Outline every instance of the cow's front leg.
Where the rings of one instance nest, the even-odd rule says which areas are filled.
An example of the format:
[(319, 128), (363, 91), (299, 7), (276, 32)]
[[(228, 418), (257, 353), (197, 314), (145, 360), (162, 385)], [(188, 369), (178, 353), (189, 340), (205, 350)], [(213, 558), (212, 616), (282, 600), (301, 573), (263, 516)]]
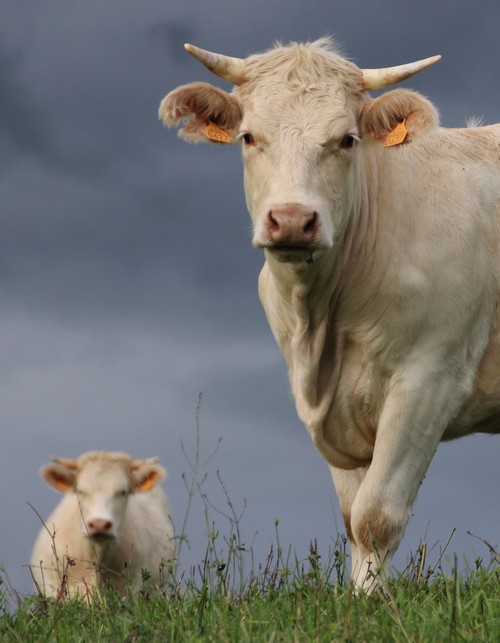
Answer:
[[(361, 477), (360, 470), (339, 473), (332, 471), (337, 488), (344, 486), (345, 504), (350, 539), (353, 544), (353, 581), (358, 587), (370, 592), (376, 585), (381, 584), (384, 573), (388, 572), (392, 558), (400, 542), (421, 482), (426, 472), (446, 426), (457, 405), (456, 385), (450, 377), (436, 378), (429, 377), (425, 383), (405, 382), (403, 378), (393, 387), (387, 397), (379, 420), (372, 461), (360, 481), (358, 488), (354, 493), (355, 481)], [(347, 506), (351, 500), (350, 512)]]

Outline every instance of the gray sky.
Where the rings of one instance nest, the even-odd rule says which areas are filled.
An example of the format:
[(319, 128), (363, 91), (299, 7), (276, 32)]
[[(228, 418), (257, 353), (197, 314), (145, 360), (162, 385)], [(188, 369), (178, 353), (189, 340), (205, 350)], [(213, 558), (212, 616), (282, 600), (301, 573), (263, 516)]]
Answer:
[[(105, 0), (2, 0), (0, 30), (0, 341), (1, 495), (0, 561), (17, 591), (32, 591), (27, 565), (40, 524), (28, 501), (45, 517), (60, 498), (39, 479), (37, 469), (53, 455), (73, 456), (90, 449), (124, 450), (137, 457), (157, 455), (170, 472), (166, 484), (177, 525), (182, 524), (187, 500), (182, 474), (190, 472), (179, 441), (194, 455), (196, 405), (201, 391), (201, 440), (204, 457), (223, 438), (216, 455), (208, 466), (207, 492), (216, 506), (226, 509), (216, 473), (219, 469), (235, 508), (247, 506), (240, 526), (245, 544), (253, 544), (257, 560), (265, 560), (279, 518), (280, 540), (304, 557), (313, 538), (326, 553), (342, 523), (329, 473), (295, 414), (282, 357), (273, 340), (257, 297), (256, 280), (264, 257), (250, 245), (250, 221), (245, 209), (238, 147), (185, 144), (156, 120), (159, 100), (178, 84), (205, 80), (228, 89), (182, 50), (184, 41), (239, 57), (268, 48), (277, 40), (308, 40), (332, 33), (349, 56), (362, 67), (388, 66), (442, 53), (441, 63), (403, 84), (427, 95), (438, 106), (444, 126), (461, 126), (474, 115), (489, 123), (499, 121), (500, 87), (499, 2), (365, 0), (252, 0)], [(422, 538), (443, 547), (454, 528), (458, 529), (447, 552), (472, 561), (489, 552), (467, 529), (498, 546), (500, 539), (498, 438), (477, 436), (441, 446), (423, 485), (395, 564), (400, 570)], [(191, 547), (183, 551), (182, 567), (200, 563), (206, 550), (206, 529), (201, 503), (195, 502), (187, 524)], [(227, 521), (214, 514), (222, 531)]]

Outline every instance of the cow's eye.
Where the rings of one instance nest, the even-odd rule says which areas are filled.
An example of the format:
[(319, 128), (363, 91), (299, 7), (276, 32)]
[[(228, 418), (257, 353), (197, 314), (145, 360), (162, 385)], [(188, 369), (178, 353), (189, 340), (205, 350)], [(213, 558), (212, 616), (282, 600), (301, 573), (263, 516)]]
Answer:
[(344, 136), (341, 142), (340, 147), (343, 149), (351, 149), (353, 146), (355, 141), (355, 137), (352, 135), (348, 135)]
[(249, 133), (247, 132), (243, 134), (242, 137), (243, 140), (246, 145), (250, 145), (254, 144), (254, 137)]

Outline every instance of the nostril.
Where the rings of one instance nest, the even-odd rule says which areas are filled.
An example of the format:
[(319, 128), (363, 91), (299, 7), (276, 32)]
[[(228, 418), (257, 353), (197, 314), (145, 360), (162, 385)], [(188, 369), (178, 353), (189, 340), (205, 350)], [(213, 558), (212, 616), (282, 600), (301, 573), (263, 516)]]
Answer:
[(316, 212), (314, 211), (311, 215), (310, 219), (308, 220), (303, 229), (306, 234), (312, 234), (316, 233), (318, 216)]
[(278, 221), (274, 218), (272, 209), (268, 213), (268, 227), (271, 233), (272, 232), (278, 232), (280, 227)]

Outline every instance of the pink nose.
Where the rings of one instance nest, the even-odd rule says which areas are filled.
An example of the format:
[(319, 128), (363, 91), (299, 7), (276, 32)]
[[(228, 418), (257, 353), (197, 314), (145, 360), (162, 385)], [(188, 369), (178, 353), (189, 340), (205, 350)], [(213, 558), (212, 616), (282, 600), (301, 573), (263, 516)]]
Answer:
[(111, 521), (103, 519), (96, 518), (91, 520), (87, 522), (87, 529), (89, 536), (108, 535), (112, 535), (112, 529), (113, 525)]
[(315, 240), (319, 229), (318, 213), (298, 204), (284, 204), (268, 211), (267, 215), (266, 224), (267, 235), (270, 243), (279, 246), (306, 246)]

